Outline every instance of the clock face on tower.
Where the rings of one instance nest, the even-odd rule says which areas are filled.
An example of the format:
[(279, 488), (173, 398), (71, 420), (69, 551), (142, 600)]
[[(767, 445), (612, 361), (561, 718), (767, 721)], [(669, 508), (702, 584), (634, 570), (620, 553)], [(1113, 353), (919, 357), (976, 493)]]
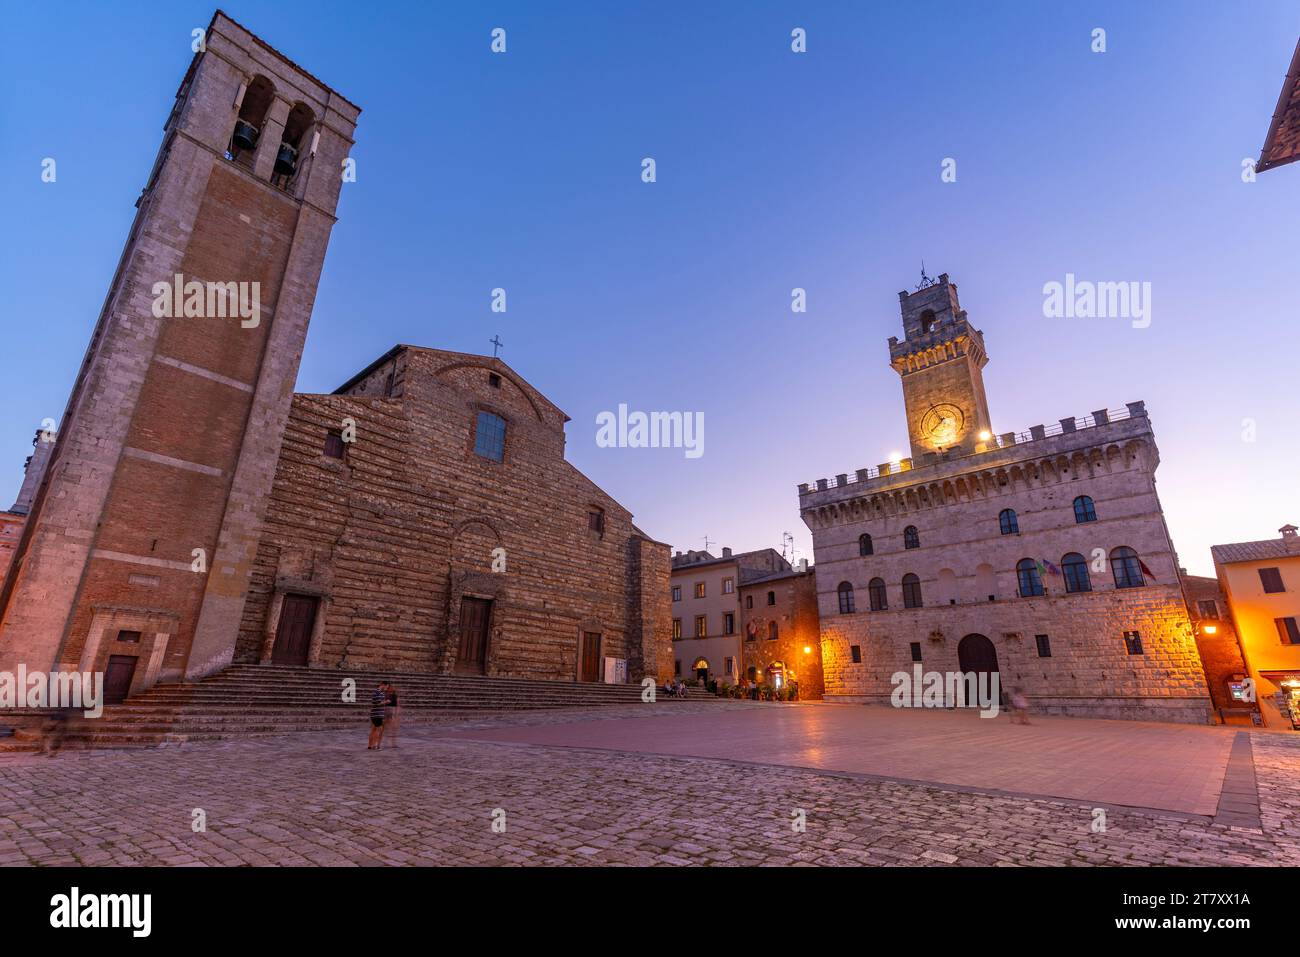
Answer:
[(920, 435), (935, 448), (945, 448), (955, 444), (962, 430), (964, 422), (964, 415), (958, 407), (950, 403), (942, 403), (933, 407), (922, 416), (920, 423)]

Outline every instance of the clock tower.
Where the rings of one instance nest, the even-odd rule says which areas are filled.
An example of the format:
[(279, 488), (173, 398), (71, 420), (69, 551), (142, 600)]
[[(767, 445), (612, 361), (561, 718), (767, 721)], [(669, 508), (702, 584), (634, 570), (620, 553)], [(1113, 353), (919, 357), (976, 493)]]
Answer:
[(926, 453), (944, 453), (954, 450), (975, 451), (981, 433), (991, 429), (981, 369), (988, 361), (981, 332), (973, 327), (959, 304), (957, 289), (945, 273), (932, 280), (922, 272), (922, 282), (913, 293), (899, 292), (905, 338), (889, 337), (891, 364), (902, 380), (912, 458), (919, 459)]

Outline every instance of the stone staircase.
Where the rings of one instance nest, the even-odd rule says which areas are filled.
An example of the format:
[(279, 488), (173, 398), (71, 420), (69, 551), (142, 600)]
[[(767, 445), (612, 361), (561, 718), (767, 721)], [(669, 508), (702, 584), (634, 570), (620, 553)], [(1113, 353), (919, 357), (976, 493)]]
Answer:
[[(63, 748), (146, 747), (188, 741), (214, 740), (252, 734), (276, 734), (343, 729), (365, 731), (372, 692), (380, 677), (392, 681), (397, 688), (404, 726), (480, 716), (488, 713), (641, 705), (641, 686), (411, 673), (389, 673), (312, 669), (285, 666), (237, 664), (199, 683), (159, 685), (118, 705), (106, 706), (99, 719), (85, 719), (78, 713), (67, 721)], [(40, 750), (41, 729), (50, 712), (16, 711), (0, 715), (0, 724), (15, 728), (13, 737), (0, 737), (0, 752)], [(344, 679), (355, 680), (355, 703), (343, 701)], [(694, 689), (686, 700), (712, 700), (712, 696)], [(671, 699), (659, 694), (655, 707), (671, 707)]]

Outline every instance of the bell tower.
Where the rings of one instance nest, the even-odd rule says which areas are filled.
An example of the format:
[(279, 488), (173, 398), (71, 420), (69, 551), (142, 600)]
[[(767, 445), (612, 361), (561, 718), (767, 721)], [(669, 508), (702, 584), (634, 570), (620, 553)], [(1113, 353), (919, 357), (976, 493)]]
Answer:
[(904, 291), (899, 294), (905, 339), (889, 338), (891, 364), (902, 380), (912, 458), (919, 459), (926, 453), (943, 453), (960, 449), (973, 452), (981, 434), (991, 428), (981, 369), (988, 361), (981, 332), (973, 327), (959, 304), (957, 289), (945, 273), (932, 280), (922, 272), (922, 282), (912, 294)]
[(159, 153), (136, 204), (137, 212), (66, 408), (0, 596), (0, 669), (111, 671), (120, 692), (136, 692), (159, 680), (201, 677), (231, 662), (306, 333), (360, 108), (219, 11), (202, 37), (165, 123)]

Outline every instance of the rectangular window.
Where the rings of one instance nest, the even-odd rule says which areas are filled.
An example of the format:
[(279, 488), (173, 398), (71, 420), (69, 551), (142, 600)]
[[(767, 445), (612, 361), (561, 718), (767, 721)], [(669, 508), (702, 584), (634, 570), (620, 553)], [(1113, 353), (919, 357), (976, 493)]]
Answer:
[(753, 595), (747, 595), (745, 600), (746, 602), (745, 608), (749, 609), (753, 609)]
[(672, 601), (677, 602), (681, 601), (681, 586), (672, 586)]
[(603, 536), (605, 529), (605, 518), (603, 510), (599, 509), (590, 509), (588, 512), (589, 530), (596, 532), (599, 535)]
[(911, 660), (914, 662), (922, 662), (922, 650), (921, 643), (917, 642), (912, 642), (910, 645)]
[(481, 456), (499, 462), (503, 461), (506, 430), (505, 420), (490, 412), (482, 411), (478, 413), (475, 440), (475, 453)]
[(1124, 638), (1127, 654), (1131, 656), (1140, 655), (1144, 655), (1140, 634), (1136, 631), (1129, 631), (1124, 633)]
[(1216, 600), (1200, 600), (1197, 604), (1199, 618), (1217, 619), (1219, 614)]
[(1035, 638), (1037, 649), (1037, 653), (1039, 657), (1044, 658), (1051, 657), (1050, 639), (1048, 635), (1044, 634), (1037, 634)]
[(675, 664), (675, 669), (674, 673), (676, 677), (681, 675), (681, 661), (676, 659)]
[(142, 635), (141, 631), (132, 631), (120, 630), (117, 635), (117, 640), (121, 642), (130, 642), (135, 643), (140, 642)]
[(672, 640), (680, 640), (682, 637), (682, 621), (679, 617), (672, 620)]
[(1279, 568), (1273, 567), (1269, 568), (1262, 568), (1258, 570), (1263, 587), (1264, 593), (1279, 593), (1285, 591)]
[(1281, 640), (1283, 644), (1300, 645), (1300, 625), (1297, 625), (1297, 617), (1287, 617), (1275, 619), (1275, 623)]
[(851, 659), (853, 663), (861, 663), (862, 658), (861, 655), (861, 649), (859, 645), (852, 645), (850, 649), (851, 653)]
[(707, 620), (706, 616), (695, 616), (695, 638), (703, 638), (707, 637)]
[(694, 597), (698, 599), (706, 597), (706, 583), (702, 582), (698, 582), (694, 584)]
[(728, 612), (724, 614), (724, 634), (731, 635), (735, 633), (735, 624), (734, 613)]
[(724, 671), (727, 676), (734, 676), (734, 659), (731, 657), (724, 657)]
[(339, 459), (343, 459), (345, 455), (345, 446), (343, 440), (341, 431), (337, 430), (330, 430), (327, 434), (324, 449), (324, 454), (328, 457)]
[(774, 606), (776, 603), (775, 591), (768, 591), (767, 594), (767, 606)]
[(732, 594), (734, 591), (734, 583), (732, 578), (728, 577), (723, 579), (722, 590), (724, 594)]

